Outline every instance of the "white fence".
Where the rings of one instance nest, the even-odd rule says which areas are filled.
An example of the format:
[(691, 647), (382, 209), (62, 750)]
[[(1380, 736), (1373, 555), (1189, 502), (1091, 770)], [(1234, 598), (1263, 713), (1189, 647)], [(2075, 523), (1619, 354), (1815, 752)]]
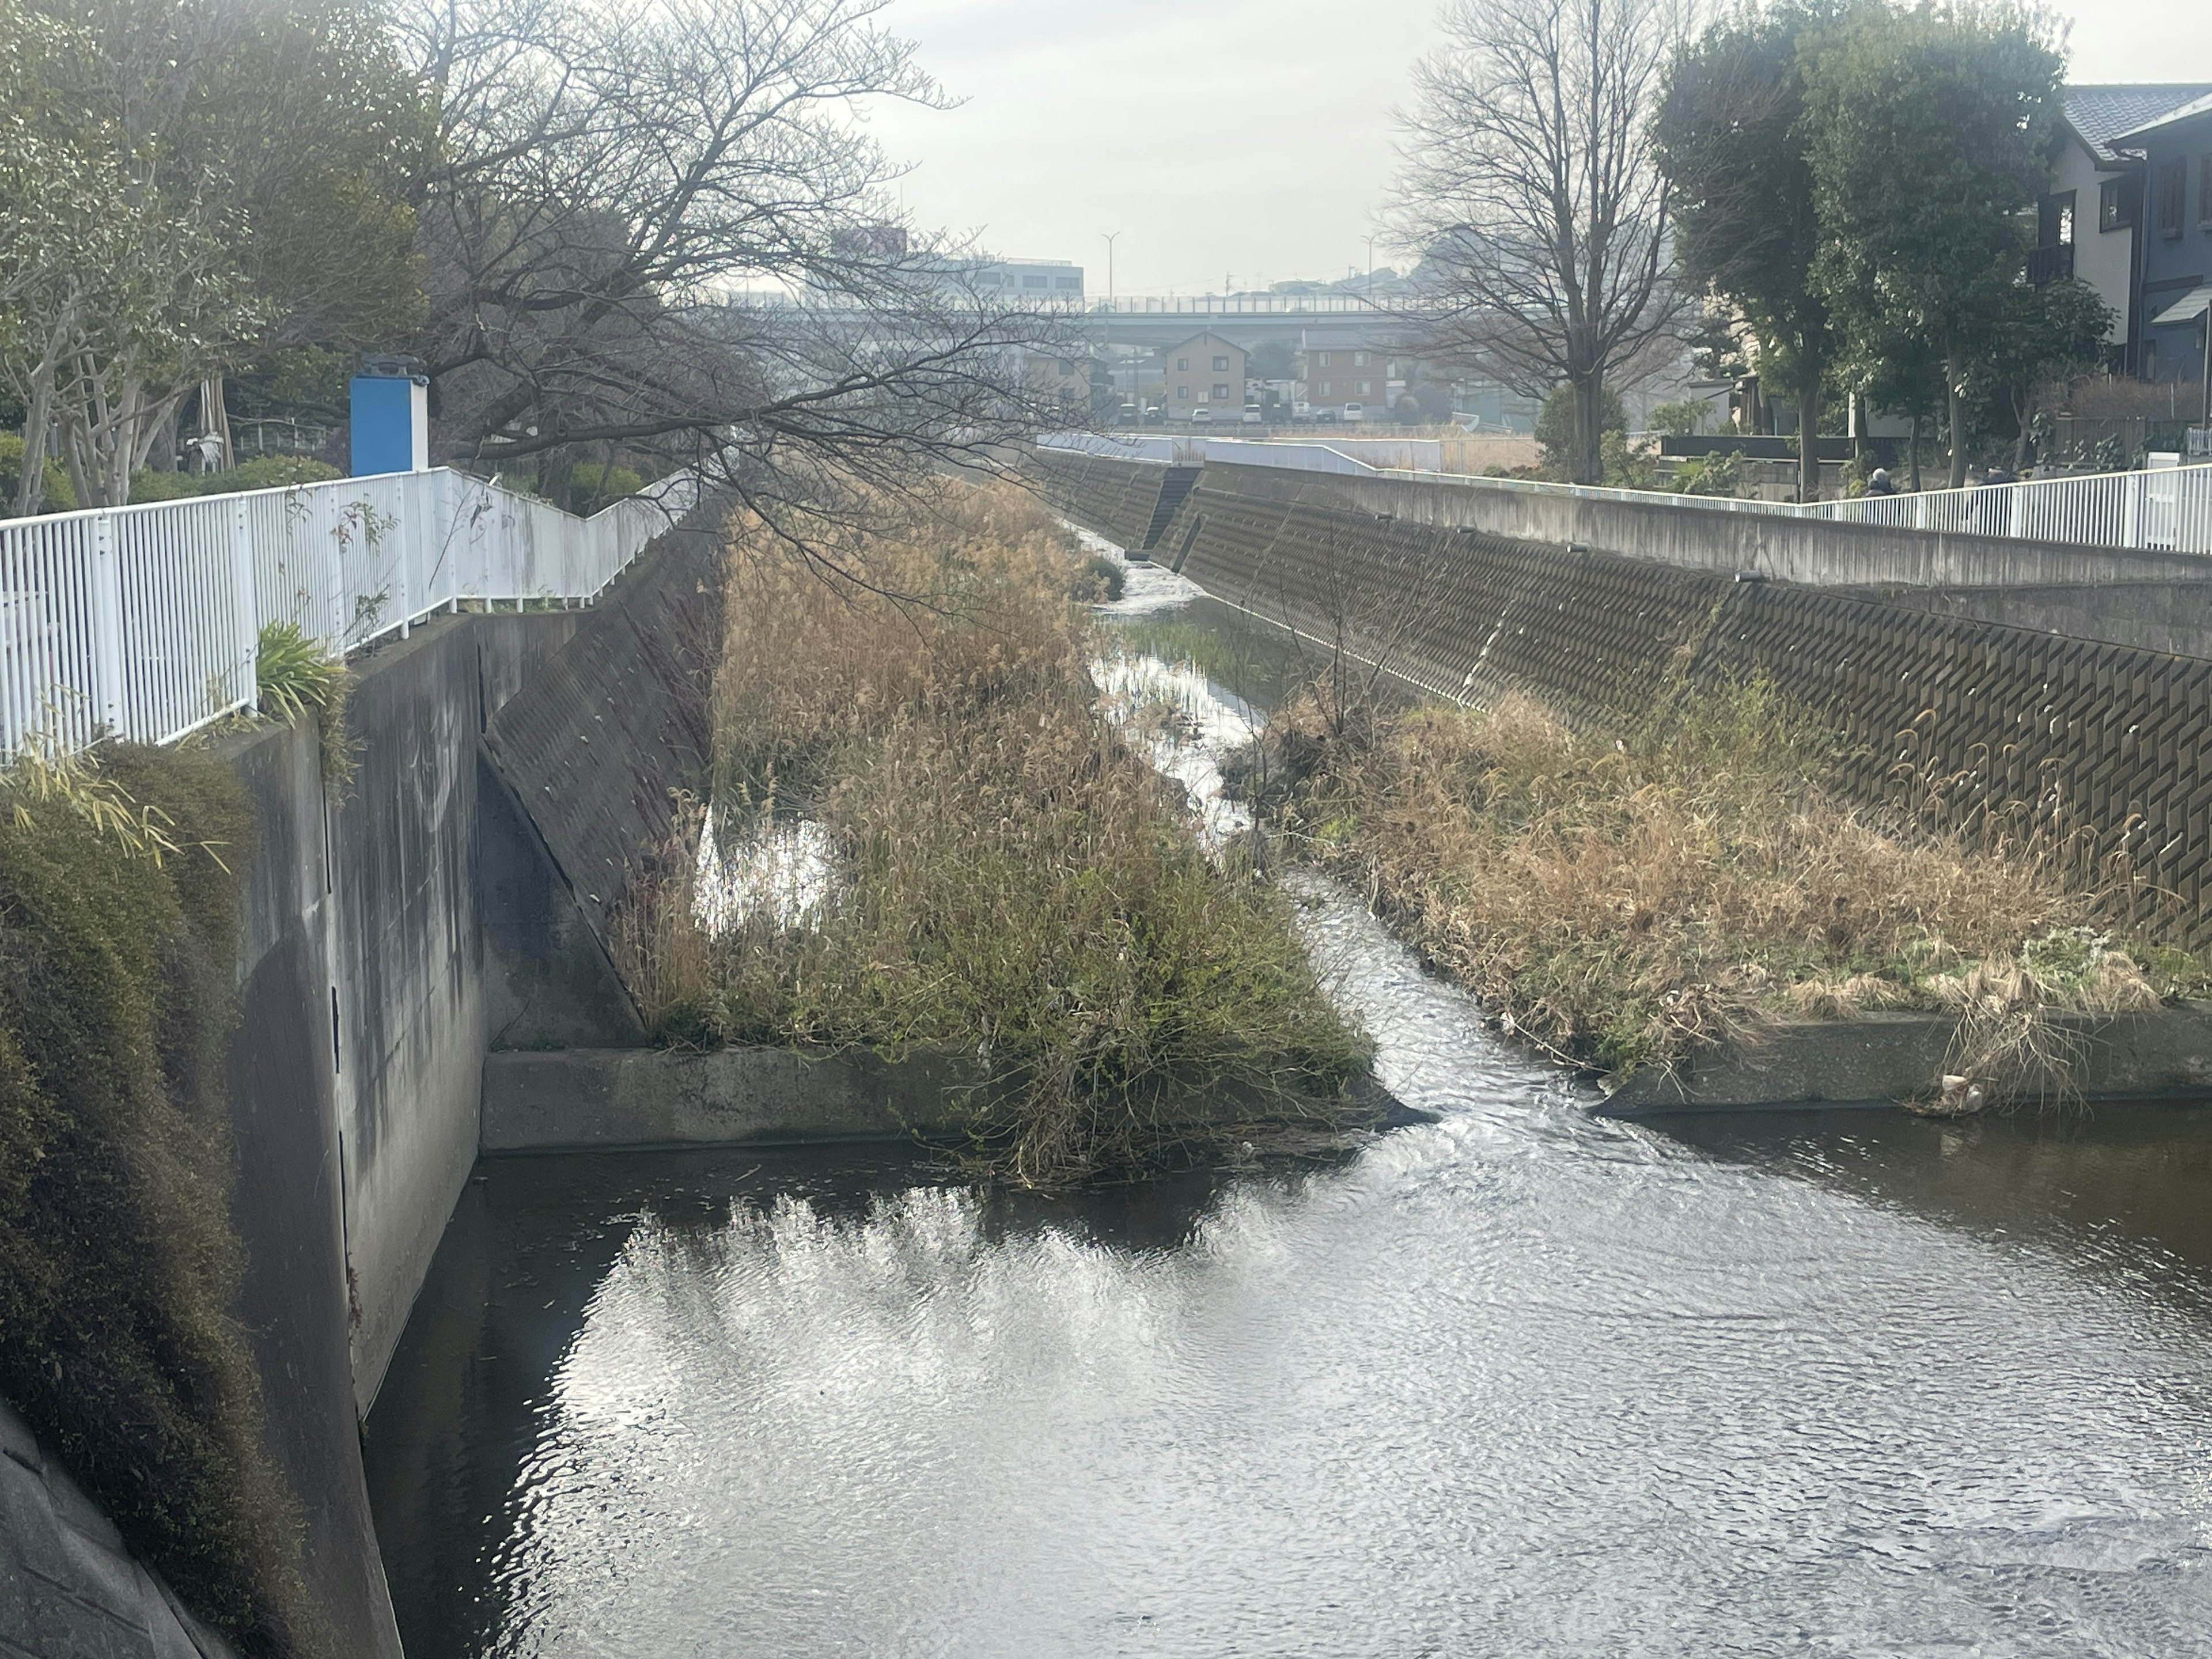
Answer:
[(459, 603), (589, 602), (657, 535), (696, 503), (696, 481), (681, 474), (587, 519), (447, 469), (0, 522), (0, 756), (13, 755), (32, 734), (64, 750), (81, 750), (103, 734), (163, 744), (254, 702), (258, 638), (264, 623), (289, 621), (333, 655), (349, 652)]
[(1945, 532), (1990, 535), (2058, 544), (2212, 554), (2212, 465), (2195, 465), (1869, 497), (1796, 506), (1778, 503), (1778, 510), (1836, 521)]
[(1341, 441), (1276, 441), (1166, 437), (1129, 438), (1072, 433), (1047, 435), (1042, 446), (1126, 459), (1195, 464), (1206, 459), (1366, 477), (1416, 470), (1440, 483), (1474, 488), (1570, 495), (1657, 507), (1815, 518), (1899, 528), (2013, 538), (2058, 544), (2212, 554), (2212, 464), (1799, 505), (1430, 472), (1409, 452), (1396, 466), (1378, 466), (1348, 452)]

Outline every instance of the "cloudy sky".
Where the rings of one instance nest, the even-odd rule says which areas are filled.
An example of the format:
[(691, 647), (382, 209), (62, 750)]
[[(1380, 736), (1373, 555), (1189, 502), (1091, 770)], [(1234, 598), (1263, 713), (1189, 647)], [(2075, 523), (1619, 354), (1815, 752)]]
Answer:
[[(949, 112), (888, 109), (874, 115), (874, 129), (894, 154), (915, 166), (903, 195), (920, 223), (975, 234), (988, 251), (1010, 256), (1068, 258), (1085, 265), (1091, 294), (1107, 290), (1107, 232), (1118, 231), (1113, 280), (1121, 292), (1190, 292), (1363, 270), (1393, 166), (1391, 112), (1403, 100), (1408, 65), (1436, 40), (1434, 0), (894, 0), (887, 22), (920, 44), (921, 64), (965, 102)], [(2071, 21), (2072, 75), (2077, 81), (2212, 80), (2212, 4), (2206, 0), (2068, 0), (2054, 9)]]

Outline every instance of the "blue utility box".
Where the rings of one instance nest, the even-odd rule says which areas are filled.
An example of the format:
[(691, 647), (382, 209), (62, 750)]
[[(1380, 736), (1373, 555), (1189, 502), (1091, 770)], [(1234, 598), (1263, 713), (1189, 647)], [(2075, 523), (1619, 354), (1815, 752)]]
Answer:
[(402, 374), (362, 374), (350, 380), (350, 472), (355, 477), (424, 470), (428, 466), (428, 383), (424, 377)]

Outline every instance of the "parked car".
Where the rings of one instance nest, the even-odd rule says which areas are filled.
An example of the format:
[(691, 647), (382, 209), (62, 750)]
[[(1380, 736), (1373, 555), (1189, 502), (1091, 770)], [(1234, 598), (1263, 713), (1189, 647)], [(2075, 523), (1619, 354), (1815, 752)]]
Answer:
[(1190, 420), (1191, 424), (1211, 424), (1212, 414), (1209, 406), (1197, 406), (1191, 410)]
[(1263, 416), (1261, 405), (1257, 403), (1247, 403), (1243, 407), (1242, 416), (1242, 424), (1263, 424)]
[(1347, 403), (1343, 406), (1342, 419), (1346, 422), (1359, 422), (1364, 420), (1364, 404), (1356, 403)]
[(1140, 414), (1137, 405), (1133, 403), (1124, 403), (1119, 407), (1118, 418), (1120, 423), (1125, 425), (1137, 425), (1140, 419)]

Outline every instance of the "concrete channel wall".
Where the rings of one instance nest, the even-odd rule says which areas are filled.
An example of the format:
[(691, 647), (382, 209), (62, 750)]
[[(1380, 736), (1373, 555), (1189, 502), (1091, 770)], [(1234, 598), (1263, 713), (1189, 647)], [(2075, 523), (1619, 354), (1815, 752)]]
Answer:
[[(501, 714), (541, 705), (507, 745), (515, 766), (556, 767), (533, 747), (580, 744), (600, 729), (591, 712), (617, 690), (592, 676), (632, 663), (647, 645), (633, 613), (682, 592), (695, 611), (720, 611), (696, 577), (702, 550), (676, 538), (590, 611), (441, 617), (356, 663), (348, 722), (353, 776), (334, 783), (313, 723), (257, 727), (220, 742), (255, 808), (256, 853), (245, 871), (240, 969), (242, 1012), (228, 1055), (235, 1156), (234, 1217), (246, 1263), (239, 1309), (263, 1385), (274, 1453), (303, 1507), (307, 1584), (345, 1655), (397, 1659), (400, 1650), (363, 1481), (358, 1436), (479, 1149), (487, 1053), (506, 1043), (638, 1042), (642, 1035), (589, 915), (489, 739)], [(666, 813), (669, 788), (696, 780), (665, 773), (666, 756), (614, 742), (635, 763), (563, 778), (561, 823), (578, 844), (604, 847), (610, 826)], [(699, 676), (700, 663), (661, 655), (654, 675), (623, 683), (630, 719), (665, 724), (670, 682)], [(596, 886), (627, 877), (601, 870)]]
[[(1848, 784), (1865, 801), (1936, 814), (1947, 824), (2015, 834), (2031, 820), (2105, 893), (2115, 913), (2191, 949), (2212, 945), (2212, 566), (2193, 557), (2073, 549), (1396, 480), (1312, 480), (1260, 468), (1208, 465), (1153, 550), (1222, 598), (1305, 634), (1317, 652), (1343, 645), (1434, 696), (1479, 703), (1522, 689), (1587, 721), (1635, 720), (1688, 686), (1728, 678), (1766, 678), (1811, 708), (1834, 710), (1850, 735)], [(1086, 459), (1079, 492), (1057, 463), (1044, 468), (1045, 488), (1073, 518), (1142, 464)]]
[(233, 1213), (247, 1261), (240, 1311), (251, 1336), (280, 1462), (305, 1509), (308, 1585), (352, 1655), (395, 1656), (400, 1651), (362, 1483), (358, 1431), (474, 1157), (490, 1006), (477, 874), (480, 734), (488, 718), (576, 628), (574, 614), (444, 617), (359, 664), (349, 719), (356, 773), (342, 792), (325, 777), (321, 744), (311, 723), (258, 728), (223, 745), (255, 805), (257, 849), (246, 873), (240, 960), (243, 1014), (229, 1051), (237, 1176)]

